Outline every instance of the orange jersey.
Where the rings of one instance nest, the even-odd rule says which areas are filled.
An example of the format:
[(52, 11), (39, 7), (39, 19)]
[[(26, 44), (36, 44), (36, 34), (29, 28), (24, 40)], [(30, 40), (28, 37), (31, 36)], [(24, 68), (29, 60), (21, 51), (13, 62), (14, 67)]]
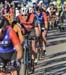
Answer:
[(20, 44), (20, 42), (14, 30), (10, 27), (5, 27), (10, 30), (9, 37), (11, 40), (14, 46)]
[(34, 14), (30, 14), (27, 18), (26, 21), (24, 17), (25, 16), (20, 15), (18, 16), (21, 24), (27, 29), (32, 29), (34, 25), (34, 16), (35, 18)]

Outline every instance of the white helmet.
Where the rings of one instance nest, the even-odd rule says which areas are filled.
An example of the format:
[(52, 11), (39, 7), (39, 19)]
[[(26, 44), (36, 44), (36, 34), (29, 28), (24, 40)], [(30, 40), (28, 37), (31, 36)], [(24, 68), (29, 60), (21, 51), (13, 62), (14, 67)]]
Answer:
[(32, 2), (28, 2), (27, 6), (28, 4), (28, 7), (33, 7), (33, 3)]
[(32, 0), (32, 3), (37, 3), (38, 0)]
[(33, 11), (34, 11), (32, 7), (29, 7), (29, 13), (33, 13)]
[(29, 9), (29, 13), (32, 13), (33, 11), (33, 3), (31, 2), (27, 2), (29, 3), (25, 6)]
[(20, 11), (22, 15), (27, 15), (28, 13), (28, 8), (26, 7), (22, 7)]
[(43, 4), (43, 2), (44, 1), (40, 0), (38, 4), (39, 5)]
[(57, 3), (56, 0), (55, 2), (54, 0), (53, 3), (56, 7)]

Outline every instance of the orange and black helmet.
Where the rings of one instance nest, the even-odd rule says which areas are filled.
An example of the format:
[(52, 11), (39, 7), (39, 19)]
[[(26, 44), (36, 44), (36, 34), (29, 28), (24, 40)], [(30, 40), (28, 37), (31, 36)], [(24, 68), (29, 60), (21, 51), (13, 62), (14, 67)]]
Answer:
[(11, 14), (5, 14), (2, 16), (6, 19), (4, 20), (7, 20), (9, 24), (12, 24), (13, 20), (13, 18)]

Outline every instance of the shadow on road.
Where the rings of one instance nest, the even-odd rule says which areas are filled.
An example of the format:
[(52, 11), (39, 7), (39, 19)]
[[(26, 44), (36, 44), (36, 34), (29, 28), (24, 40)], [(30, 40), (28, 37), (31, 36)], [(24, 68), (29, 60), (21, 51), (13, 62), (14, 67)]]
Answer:
[[(45, 75), (63, 75), (64, 73), (66, 73), (66, 51), (62, 51), (62, 52), (60, 51), (61, 52), (55, 53), (55, 54), (48, 55), (48, 59), (39, 61), (38, 65), (35, 66), (36, 69), (35, 69), (35, 75), (40, 75), (40, 74), (43, 75), (45, 73)], [(60, 56), (60, 58), (59, 57)], [(63, 55), (64, 55), (64, 56)], [(49, 60), (48, 60), (49, 59)]]

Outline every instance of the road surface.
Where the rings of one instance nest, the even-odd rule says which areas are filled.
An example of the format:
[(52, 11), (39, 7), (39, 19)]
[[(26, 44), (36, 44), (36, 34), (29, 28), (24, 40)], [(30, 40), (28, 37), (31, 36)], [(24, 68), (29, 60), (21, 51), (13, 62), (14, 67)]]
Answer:
[[(38, 63), (35, 67), (35, 73), (30, 75), (66, 75), (66, 32), (60, 32), (56, 30), (50, 30), (49, 32), (48, 30), (47, 41), (47, 46), (46, 50), (47, 50), (45, 59), (43, 58), (42, 60), (38, 61)], [(22, 75), (22, 71), (24, 70), (21, 70), (21, 75)]]
[(60, 32), (56, 30), (52, 30), (48, 32), (47, 41), (47, 51), (45, 59), (39, 61), (38, 63), (39, 64), (35, 66), (35, 73), (31, 75), (66, 75), (66, 32)]

